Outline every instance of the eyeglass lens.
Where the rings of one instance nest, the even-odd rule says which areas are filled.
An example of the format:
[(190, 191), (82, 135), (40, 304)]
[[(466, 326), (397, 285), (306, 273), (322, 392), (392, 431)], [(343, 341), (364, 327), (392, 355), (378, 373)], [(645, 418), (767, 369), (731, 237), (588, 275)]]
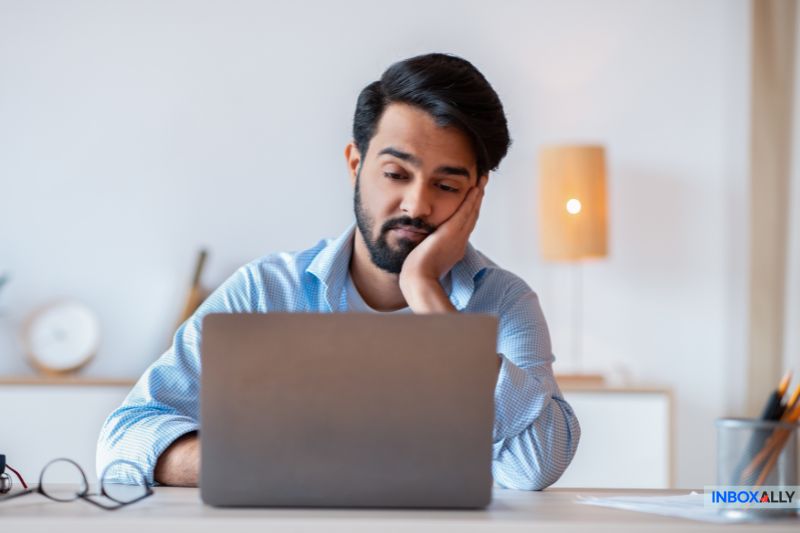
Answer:
[(119, 503), (129, 503), (142, 498), (148, 494), (148, 489), (145, 476), (142, 470), (135, 463), (124, 461), (118, 461), (110, 465), (104, 473), (101, 482), (103, 492), (106, 496)]
[(73, 501), (88, 491), (88, 486), (86, 478), (83, 472), (77, 464), (67, 459), (56, 459), (47, 464), (43, 469), (40, 480), (40, 487), (42, 492), (49, 498), (59, 501)]

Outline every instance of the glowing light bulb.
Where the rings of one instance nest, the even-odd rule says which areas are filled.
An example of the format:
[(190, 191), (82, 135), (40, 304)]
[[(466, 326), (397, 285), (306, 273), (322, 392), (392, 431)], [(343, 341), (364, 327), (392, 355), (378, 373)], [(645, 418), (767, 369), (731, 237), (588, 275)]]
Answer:
[(568, 200), (566, 204), (566, 208), (567, 212), (573, 215), (580, 213), (582, 206), (581, 202), (577, 199), (573, 198)]

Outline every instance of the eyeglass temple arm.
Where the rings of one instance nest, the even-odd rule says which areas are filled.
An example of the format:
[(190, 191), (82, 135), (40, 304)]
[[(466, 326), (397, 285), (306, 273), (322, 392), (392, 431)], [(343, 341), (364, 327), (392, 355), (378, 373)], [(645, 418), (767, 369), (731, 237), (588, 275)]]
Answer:
[(4, 466), (14, 473), (21, 483), (24, 489), (28, 490), (28, 485), (16, 469), (7, 464)]
[(7, 495), (0, 496), (0, 501), (5, 501), (36, 492), (36, 489), (31, 488), (27, 488), (22, 491)]
[(117, 501), (116, 505), (107, 505), (93, 499), (92, 496), (96, 496), (96, 494), (86, 494), (79, 496), (84, 500), (96, 506), (106, 510), (113, 511), (142, 500), (152, 495), (153, 491), (149, 489), (146, 493), (139, 497), (127, 502), (122, 503)]

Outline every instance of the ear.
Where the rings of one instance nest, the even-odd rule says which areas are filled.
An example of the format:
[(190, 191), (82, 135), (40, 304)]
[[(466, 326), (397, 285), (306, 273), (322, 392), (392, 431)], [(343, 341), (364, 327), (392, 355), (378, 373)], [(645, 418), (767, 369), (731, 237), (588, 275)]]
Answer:
[(351, 142), (346, 145), (344, 153), (346, 160), (348, 171), (350, 176), (351, 186), (355, 186), (356, 179), (361, 161), (361, 155), (354, 142)]

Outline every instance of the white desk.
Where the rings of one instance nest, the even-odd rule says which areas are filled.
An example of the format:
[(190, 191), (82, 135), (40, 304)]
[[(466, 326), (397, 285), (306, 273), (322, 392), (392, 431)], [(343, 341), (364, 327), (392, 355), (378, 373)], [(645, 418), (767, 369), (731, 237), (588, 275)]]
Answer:
[(523, 532), (638, 532), (654, 531), (667, 533), (678, 532), (748, 531), (789, 532), (796, 533), (800, 528), (800, 519), (768, 524), (726, 525), (711, 524), (579, 504), (575, 502), (576, 495), (625, 494), (660, 495), (680, 493), (676, 491), (586, 490), (553, 489), (540, 492), (496, 490), (493, 503), (487, 510), (475, 511), (353, 510), (349, 509), (220, 509), (202, 505), (197, 489), (158, 487), (150, 498), (126, 508), (110, 512), (101, 510), (86, 502), (59, 503), (48, 500), (38, 494), (0, 503), (0, 523), (4, 532), (81, 532), (142, 533), (156, 531), (182, 531), (224, 533), (249, 532), (367, 532), (371, 533), (451, 531), (486, 532), (518, 531)]

